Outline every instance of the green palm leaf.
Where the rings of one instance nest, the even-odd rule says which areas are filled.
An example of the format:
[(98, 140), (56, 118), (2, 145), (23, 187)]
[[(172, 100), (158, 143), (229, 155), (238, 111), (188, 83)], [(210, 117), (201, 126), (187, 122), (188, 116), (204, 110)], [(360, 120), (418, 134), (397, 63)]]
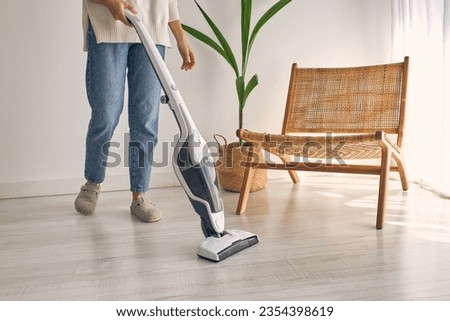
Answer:
[(247, 99), (250, 94), (253, 90), (258, 84), (258, 76), (255, 74), (250, 80), (247, 85), (243, 94), (243, 106), (245, 106)]
[(277, 13), (289, 3), (293, 0), (280, 0), (269, 9), (267, 11), (259, 20), (256, 24), (254, 28), (250, 37), (250, 39), (248, 47), (248, 55), (249, 55), (257, 34), (264, 25)]
[(250, 27), (252, 11), (252, 0), (241, 0), (241, 30), (242, 52), (242, 75), (245, 77), (248, 58), (248, 49), (250, 33)]
[(244, 107), (244, 101), (245, 85), (245, 81), (243, 77), (241, 76), (236, 79), (236, 87), (238, 95), (239, 105), (239, 109), (242, 111)]
[(212, 20), (198, 3), (197, 0), (195, 0), (195, 2), (208, 24), (220, 43), (226, 56), (228, 57), (227, 61), (228, 61), (235, 72), (237, 77), (239, 76), (239, 71), (235, 57), (231, 48), (227, 41), (219, 29)]
[(189, 26), (182, 24), (183, 29), (192, 36), (197, 39), (209, 46), (217, 52), (232, 66), (232, 62), (227, 55), (221, 46), (208, 36), (201, 32)]

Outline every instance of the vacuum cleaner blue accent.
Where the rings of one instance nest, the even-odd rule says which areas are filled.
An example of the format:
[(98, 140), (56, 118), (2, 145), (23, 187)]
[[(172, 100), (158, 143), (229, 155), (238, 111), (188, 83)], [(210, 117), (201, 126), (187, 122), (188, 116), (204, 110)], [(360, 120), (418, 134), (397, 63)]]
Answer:
[(172, 162), (175, 173), (186, 193), (195, 211), (200, 217), (202, 230), (206, 238), (198, 247), (197, 252), (198, 256), (216, 262), (220, 261), (238, 252), (255, 244), (259, 241), (255, 234), (239, 230), (225, 230), (224, 213), (223, 203), (220, 194), (217, 176), (214, 165), (214, 161), (206, 142), (196, 127), (179, 91), (172, 78), (164, 61), (161, 57), (152, 39), (139, 18), (126, 9), (125, 14), (134, 27), (145, 48), (165, 93), (161, 101), (168, 104), (174, 115), (180, 129), (180, 136), (176, 144)]

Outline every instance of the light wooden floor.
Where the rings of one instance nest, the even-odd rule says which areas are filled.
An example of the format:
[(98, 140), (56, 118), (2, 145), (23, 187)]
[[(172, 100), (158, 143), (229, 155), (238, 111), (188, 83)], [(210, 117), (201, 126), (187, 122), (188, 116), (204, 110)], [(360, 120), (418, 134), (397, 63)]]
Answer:
[(164, 212), (163, 221), (153, 224), (141, 223), (129, 215), (129, 192), (102, 193), (96, 215), (87, 217), (76, 214), (73, 208), (74, 195), (36, 198), (0, 200), (0, 300), (450, 300), (450, 202), (412, 185), (410, 191), (403, 193), (397, 180), (391, 180), (385, 229), (379, 232), (374, 228), (377, 190), (376, 176), (309, 175), (296, 187), (287, 179), (271, 180), (266, 190), (251, 194), (247, 214), (242, 216), (234, 215), (238, 194), (223, 192), (228, 227), (249, 230), (259, 235), (260, 243), (218, 264), (196, 258), (196, 248), (202, 239), (199, 222), (181, 188), (151, 190), (150, 194)]

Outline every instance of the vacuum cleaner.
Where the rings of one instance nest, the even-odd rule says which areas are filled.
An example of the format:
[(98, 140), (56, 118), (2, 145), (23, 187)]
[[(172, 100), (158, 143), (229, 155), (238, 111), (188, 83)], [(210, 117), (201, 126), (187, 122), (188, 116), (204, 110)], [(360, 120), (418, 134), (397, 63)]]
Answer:
[(239, 230), (225, 230), (224, 207), (220, 194), (217, 175), (214, 164), (214, 160), (206, 142), (198, 130), (176, 85), (173, 80), (165, 63), (158, 51), (154, 42), (140, 19), (129, 10), (125, 10), (126, 16), (136, 30), (162, 86), (165, 95), (161, 96), (161, 102), (169, 105), (179, 126), (180, 134), (175, 149), (172, 160), (174, 171), (186, 193), (196, 213), (200, 216), (202, 231), (206, 238), (198, 247), (197, 252), (198, 256), (215, 262), (220, 261), (234, 254), (255, 244), (259, 241), (255, 234)]

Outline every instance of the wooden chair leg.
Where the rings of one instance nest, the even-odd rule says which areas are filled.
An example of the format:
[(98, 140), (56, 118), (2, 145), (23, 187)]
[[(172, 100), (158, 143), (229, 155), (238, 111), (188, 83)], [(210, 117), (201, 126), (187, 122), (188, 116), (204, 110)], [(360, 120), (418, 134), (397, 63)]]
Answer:
[(392, 151), (388, 148), (382, 148), (382, 157), (380, 177), (378, 202), (377, 213), (376, 229), (382, 229), (384, 225), (386, 204), (387, 199), (389, 178), (391, 162), (391, 157)]
[(246, 210), (248, 200), (251, 187), (253, 180), (254, 174), (256, 169), (251, 167), (246, 167), (244, 174), (240, 195), (237, 207), (236, 212), (237, 215), (243, 214)]
[(290, 170), (288, 172), (294, 184), (296, 184), (300, 183), (300, 180), (296, 171)]
[[(299, 177), (298, 176), (297, 171), (293, 170), (288, 170), (288, 172), (294, 184), (298, 184), (300, 181)], [(289, 155), (284, 155), (286, 156), (279, 156), (283, 163), (286, 164), (286, 163), (291, 161), (291, 159)]]
[(392, 155), (395, 160), (397, 164), (401, 182), (402, 186), (403, 191), (407, 191), (409, 187), (409, 185), (407, 177), (403, 160), (401, 154), (397, 156), (397, 155), (394, 154)]

